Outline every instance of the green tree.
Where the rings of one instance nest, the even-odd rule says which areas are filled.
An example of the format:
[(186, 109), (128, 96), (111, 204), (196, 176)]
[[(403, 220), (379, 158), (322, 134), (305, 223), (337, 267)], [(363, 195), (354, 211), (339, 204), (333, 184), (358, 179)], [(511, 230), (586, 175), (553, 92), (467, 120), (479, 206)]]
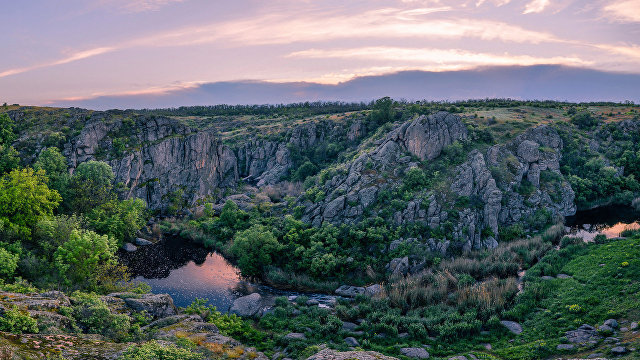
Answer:
[(187, 349), (183, 349), (173, 345), (162, 345), (154, 340), (141, 345), (132, 346), (127, 349), (122, 356), (121, 360), (198, 360), (203, 358), (203, 354), (195, 353)]
[(107, 235), (100, 235), (92, 231), (82, 230), (73, 230), (68, 241), (58, 247), (54, 254), (55, 264), (61, 276), (70, 284), (83, 284), (92, 285), (95, 281), (93, 277), (97, 272), (100, 265), (114, 261), (114, 258), (117, 247), (115, 240)]
[(0, 178), (0, 226), (10, 233), (20, 236), (28, 237), (31, 233), (31, 229), (41, 218), (52, 215), (53, 211), (57, 206), (61, 200), (61, 198), (57, 191), (49, 189), (46, 184), (47, 180), (44, 171), (35, 171), (27, 167), (26, 169), (14, 170)]
[(59, 192), (64, 197), (66, 197), (67, 188), (69, 184), (70, 178), (66, 159), (57, 148), (52, 147), (44, 150), (40, 153), (34, 167), (35, 170), (44, 170), (49, 180), (49, 186)]
[(256, 276), (260, 274), (265, 266), (272, 264), (275, 256), (280, 248), (280, 244), (272, 232), (265, 226), (256, 224), (245, 230), (237, 233), (234, 238), (230, 250), (233, 256), (238, 259), (238, 265), (244, 275), (252, 276)]
[(16, 136), (15, 131), (14, 133), (15, 124), (11, 118), (5, 113), (0, 114), (0, 145), (9, 145), (15, 140)]
[(370, 120), (375, 124), (380, 125), (390, 121), (395, 117), (394, 102), (390, 97), (385, 97), (377, 100), (374, 104), (373, 109), (370, 115)]
[(19, 259), (19, 255), (11, 253), (3, 248), (0, 248), (0, 278), (5, 279), (12, 278), (17, 268)]
[(79, 165), (76, 169), (70, 181), (69, 195), (70, 209), (77, 213), (85, 213), (110, 201), (116, 198), (113, 189), (114, 175), (111, 168), (107, 163), (98, 161), (89, 161)]
[(113, 200), (108, 202), (97, 208), (92, 210), (86, 214), (87, 221), (90, 227), (100, 233), (109, 235), (121, 243), (134, 237), (137, 231), (141, 229), (146, 223), (146, 205), (143, 200), (137, 198), (123, 201)]
[(0, 175), (7, 173), (14, 169), (18, 168), (20, 160), (18, 156), (18, 152), (11, 146), (7, 145), (0, 145)]

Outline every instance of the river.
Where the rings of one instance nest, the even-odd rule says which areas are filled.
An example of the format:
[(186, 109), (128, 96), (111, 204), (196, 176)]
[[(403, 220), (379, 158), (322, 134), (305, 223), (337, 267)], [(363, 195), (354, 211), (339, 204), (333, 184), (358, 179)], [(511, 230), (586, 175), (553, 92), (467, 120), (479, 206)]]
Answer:
[[(278, 290), (265, 285), (255, 283), (241, 276), (239, 270), (219, 254), (189, 241), (176, 237), (168, 237), (156, 244), (147, 246), (140, 246), (136, 252), (128, 253), (121, 250), (119, 254), (122, 263), (128, 266), (131, 273), (135, 280), (144, 282), (150, 285), (153, 293), (167, 293), (172, 296), (176, 305), (184, 307), (190, 304), (197, 298), (207, 299), (209, 304), (217, 307), (220, 311), (225, 312), (232, 306), (234, 299), (256, 292), (261, 294), (267, 304), (278, 296), (297, 296), (302, 294), (290, 291)], [(303, 294), (326, 305), (335, 301), (335, 296), (323, 294)]]
[[(150, 285), (154, 293), (167, 293), (172, 296), (176, 305), (185, 307), (197, 298), (208, 299), (209, 304), (216, 306), (219, 310), (225, 312), (230, 308), (236, 298), (255, 292), (259, 293), (268, 300), (281, 296), (296, 296), (300, 293), (277, 290), (267, 286), (254, 283), (242, 277), (237, 269), (219, 254), (186, 240), (175, 237), (169, 237), (156, 244), (140, 247), (134, 253), (119, 252), (122, 262), (128, 266), (134, 278)], [(600, 233), (610, 238), (619, 236), (620, 232), (629, 228), (640, 228), (640, 214), (629, 207), (619, 206), (608, 206), (602, 208), (579, 212), (575, 215), (566, 219), (567, 232), (571, 235), (582, 237), (587, 241), (591, 241)], [(336, 297), (322, 294), (304, 294), (316, 299), (322, 304), (328, 304), (334, 301)]]

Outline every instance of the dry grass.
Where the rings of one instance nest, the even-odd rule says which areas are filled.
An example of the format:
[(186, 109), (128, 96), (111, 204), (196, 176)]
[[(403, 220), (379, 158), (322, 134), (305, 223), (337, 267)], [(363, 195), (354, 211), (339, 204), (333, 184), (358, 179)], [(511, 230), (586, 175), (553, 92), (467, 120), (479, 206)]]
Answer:
[(518, 290), (517, 282), (515, 278), (502, 279), (493, 278), (486, 281), (467, 287), (461, 289), (457, 294), (457, 303), (459, 307), (470, 308), (476, 308), (484, 312), (495, 312), (505, 308), (506, 303), (515, 296)]

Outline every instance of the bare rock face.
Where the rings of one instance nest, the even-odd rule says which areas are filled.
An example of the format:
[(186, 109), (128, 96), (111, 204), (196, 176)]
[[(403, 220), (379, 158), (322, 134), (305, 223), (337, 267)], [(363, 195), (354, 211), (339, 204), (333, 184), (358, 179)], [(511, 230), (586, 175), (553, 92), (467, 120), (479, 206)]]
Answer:
[(177, 310), (170, 295), (166, 294), (146, 294), (138, 298), (125, 298), (124, 301), (128, 307), (136, 311), (145, 311), (155, 318), (160, 318), (175, 315), (177, 314)]
[(461, 121), (459, 116), (445, 112), (440, 112), (429, 116), (421, 116), (410, 122), (403, 124), (398, 130), (398, 138), (407, 150), (422, 160), (430, 160), (439, 156), (445, 146), (452, 144), (456, 140), (466, 139), (468, 135), (467, 129)]
[(241, 297), (237, 299), (233, 302), (233, 306), (231, 307), (230, 312), (244, 317), (249, 317), (254, 316), (258, 314), (262, 308), (262, 298), (259, 293), (254, 293), (249, 295)]
[(380, 190), (386, 186), (386, 181), (381, 178), (380, 173), (384, 171), (397, 171), (410, 165), (411, 158), (408, 154), (412, 154), (424, 160), (431, 160), (439, 156), (443, 149), (457, 140), (462, 140), (468, 138), (468, 133), (459, 116), (444, 112), (440, 112), (429, 116), (421, 116), (406, 122), (395, 128), (382, 139), (375, 142), (375, 148), (363, 153), (351, 162), (347, 164), (345, 169), (326, 183), (323, 190), (327, 193), (325, 200), (317, 203), (308, 202), (304, 203), (306, 211), (303, 220), (307, 221), (316, 226), (326, 223), (352, 223), (361, 219), (365, 210), (375, 202)]

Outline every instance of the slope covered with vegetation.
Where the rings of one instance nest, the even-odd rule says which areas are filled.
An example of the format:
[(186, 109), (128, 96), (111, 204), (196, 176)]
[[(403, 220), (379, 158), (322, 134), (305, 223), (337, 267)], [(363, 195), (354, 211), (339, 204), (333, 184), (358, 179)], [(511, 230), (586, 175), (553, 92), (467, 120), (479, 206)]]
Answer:
[[(407, 359), (427, 351), (435, 358), (459, 355), (505, 359), (538, 359), (556, 355), (601, 353), (633, 357), (637, 341), (631, 324), (638, 321), (638, 235), (630, 233), (626, 239), (587, 244), (564, 236), (563, 215), (606, 204), (630, 204), (640, 195), (640, 109), (632, 104), (533, 102), (489, 100), (448, 103), (404, 103), (385, 98), (370, 104), (297, 104), (286, 106), (223, 106), (159, 110), (94, 112), (85, 110), (8, 106), (0, 109), (0, 331), (0, 350), (25, 358), (43, 356), (38, 344), (48, 340), (46, 355), (84, 358), (46, 336), (69, 336), (83, 349), (91, 348), (91, 334), (101, 334), (99, 347), (124, 359), (167, 358), (309, 357), (323, 344), (342, 351), (357, 347)], [(278, 299), (271, 312), (253, 320), (224, 315), (199, 300), (187, 309), (175, 309), (170, 299), (154, 297), (145, 284), (132, 282), (117, 255), (117, 249), (139, 237), (155, 240), (164, 232), (221, 252), (247, 276), (281, 288), (333, 293), (340, 285), (369, 286), (376, 291), (341, 300), (331, 308), (323, 308), (304, 297)], [(620, 326), (600, 331), (579, 329), (582, 324), (598, 327), (607, 319), (616, 319)], [(502, 322), (519, 322), (525, 331), (514, 336)], [(590, 335), (588, 342), (572, 342), (574, 330)], [(147, 343), (137, 349), (126, 342)]]

